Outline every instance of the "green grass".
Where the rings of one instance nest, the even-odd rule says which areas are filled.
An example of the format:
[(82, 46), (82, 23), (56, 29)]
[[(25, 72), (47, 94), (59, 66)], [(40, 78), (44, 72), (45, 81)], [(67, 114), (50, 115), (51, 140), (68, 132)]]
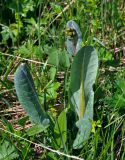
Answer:
[[(61, 159), (71, 159), (64, 156), (60, 156), (57, 154), (39, 146), (39, 144), (43, 144), (55, 150), (60, 150), (60, 151), (70, 155), (74, 155), (85, 159), (86, 160), (92, 160), (96, 159), (101, 160), (112, 160), (117, 159), (124, 160), (125, 154), (125, 81), (125, 72), (122, 54), (122, 49), (125, 43), (124, 33), (125, 27), (125, 4), (124, 0), (103, 1), (96, 0), (96, 1), (89, 0), (77, 1), (68, 6), (71, 1), (40, 1), (31, 0), (31, 1), (22, 0), (21, 2), (17, 0), (18, 1), (1, 1), (2, 8), (0, 11), (0, 121), (3, 125), (0, 127), (25, 139), (22, 139), (0, 129), (0, 160), (3, 155), (5, 160), (10, 159), (19, 159), (23, 160), (36, 159), (48, 159), (52, 160)], [(32, 73), (39, 97), (41, 102), (51, 115), (53, 121), (56, 122), (59, 115), (65, 108), (69, 111), (68, 100), (68, 91), (70, 79), (70, 67), (59, 57), (65, 50), (65, 28), (67, 21), (72, 19), (75, 20), (80, 26), (83, 36), (83, 45), (91, 45), (95, 47), (98, 53), (100, 64), (97, 79), (94, 88), (95, 92), (94, 109), (94, 121), (100, 121), (101, 127), (95, 125), (95, 132), (90, 134), (91, 135), (85, 146), (81, 149), (77, 150), (73, 150), (72, 146), (76, 133), (76, 128), (71, 123), (71, 126), (67, 132), (68, 141), (60, 148), (55, 144), (55, 135), (48, 131), (38, 133), (37, 131), (30, 135), (28, 133), (28, 129), (25, 129), (27, 118), (22, 118), (24, 114), (22, 115), (19, 110), (15, 113), (19, 116), (16, 120), (16, 115), (9, 111), (13, 107), (18, 107), (19, 105), (14, 88), (13, 80), (11, 80), (9, 75), (13, 75), (20, 62), (27, 62)], [(72, 122), (73, 116), (72, 114), (68, 114), (68, 118)], [(115, 54), (115, 48), (120, 48), (119, 52)], [(15, 125), (16, 123), (21, 129), (16, 130)], [(38, 143), (39, 149), (31, 142)], [(60, 15), (56, 20), (55, 18), (60, 14)], [(53, 55), (57, 55), (56, 56), (52, 59)], [(65, 6), (68, 9), (64, 10)]]

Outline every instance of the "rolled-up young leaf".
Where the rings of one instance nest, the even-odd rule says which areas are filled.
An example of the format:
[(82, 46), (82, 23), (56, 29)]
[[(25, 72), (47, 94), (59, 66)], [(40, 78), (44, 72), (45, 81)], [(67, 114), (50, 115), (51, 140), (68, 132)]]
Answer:
[(68, 51), (70, 55), (76, 55), (79, 50), (81, 49), (82, 45), (82, 34), (79, 27), (75, 21), (71, 20), (67, 22), (66, 29), (66, 39), (67, 37), (66, 42), (67, 51)]

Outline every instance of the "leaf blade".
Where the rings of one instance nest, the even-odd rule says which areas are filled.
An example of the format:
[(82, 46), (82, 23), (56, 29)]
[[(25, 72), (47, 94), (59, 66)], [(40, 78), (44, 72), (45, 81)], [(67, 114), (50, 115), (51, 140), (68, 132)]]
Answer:
[(67, 123), (66, 116), (66, 112), (64, 109), (59, 116), (55, 125), (54, 129), (56, 141), (59, 148), (63, 146), (65, 149), (65, 145), (67, 138)]
[[(82, 142), (88, 139), (88, 135), (90, 135), (91, 129), (91, 124), (89, 121), (89, 119), (93, 119), (93, 104), (94, 98), (93, 85), (95, 82), (96, 77), (97, 73), (98, 63), (98, 58), (97, 54), (95, 50), (92, 46), (87, 46), (80, 49), (80, 50), (75, 57), (72, 65), (71, 72), (71, 76), (70, 91), (69, 96), (70, 94), (71, 107), (77, 114), (79, 119), (77, 123), (76, 124), (79, 129), (76, 139), (74, 142), (74, 148), (78, 148), (76, 146), (80, 147), (81, 148), (83, 144)], [(85, 125), (87, 122), (88, 128), (85, 127)], [(82, 143), (82, 145), (78, 145), (81, 143)], [(86, 133), (83, 132), (85, 131)]]
[(14, 82), (16, 91), (19, 101), (27, 113), (30, 117), (33, 122), (40, 124), (47, 124), (49, 123), (49, 119), (48, 121), (47, 116), (44, 110), (41, 106), (36, 92), (34, 83), (31, 75), (26, 64), (21, 64), (17, 69), (14, 75)]

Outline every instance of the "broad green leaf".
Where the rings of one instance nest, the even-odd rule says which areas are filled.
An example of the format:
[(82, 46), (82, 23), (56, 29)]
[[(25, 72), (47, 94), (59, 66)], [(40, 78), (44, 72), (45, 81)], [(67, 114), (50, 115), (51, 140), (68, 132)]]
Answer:
[(48, 63), (57, 67), (62, 68), (60, 69), (66, 68), (70, 66), (70, 63), (69, 56), (65, 50), (60, 50), (59, 48), (58, 52), (56, 48), (55, 50), (54, 48), (49, 51), (50, 52), (48, 58)]
[[(95, 50), (92, 46), (87, 46), (80, 49), (80, 50), (74, 58), (74, 59), (71, 70), (71, 78), (70, 89), (70, 93), (71, 101), (73, 109), (75, 109), (80, 119), (81, 112), (80, 107), (80, 99), (82, 99), (81, 96), (85, 99), (85, 106), (87, 103), (87, 101), (89, 97), (90, 92), (95, 81), (97, 72), (98, 64), (98, 58), (97, 54)], [(84, 113), (82, 113), (83, 115), (84, 117)], [(83, 99), (82, 102), (83, 104)]]
[(44, 126), (40, 124), (38, 125), (33, 126), (26, 131), (26, 132), (28, 136), (32, 136), (40, 133), (46, 130), (49, 126), (49, 125)]
[(56, 74), (57, 70), (56, 67), (51, 67), (49, 71), (49, 76), (52, 81), (54, 81)]
[(66, 51), (67, 50), (64, 50), (60, 52), (59, 57), (59, 64), (62, 69), (70, 67), (70, 63), (69, 56)]
[[(91, 131), (91, 125), (89, 119), (92, 119), (93, 117), (93, 99), (94, 101), (93, 94), (93, 85), (95, 81), (97, 72), (98, 64), (98, 58), (97, 54), (95, 50), (92, 46), (87, 46), (82, 48), (81, 48), (77, 54), (74, 58), (74, 59), (71, 70), (71, 77), (70, 92), (70, 96), (71, 106), (73, 110), (77, 113), (79, 119), (76, 125), (79, 129), (79, 131), (76, 139), (74, 143), (74, 147), (74, 148), (78, 148), (76, 147), (75, 146), (80, 146), (81, 147), (80, 143), (83, 143), (88, 137)], [(82, 137), (83, 138), (78, 138), (78, 137)]]
[(56, 123), (54, 128), (55, 138), (57, 145), (59, 148), (62, 147), (64, 147), (67, 139), (67, 125), (66, 112), (64, 109), (59, 116)]
[(59, 59), (58, 52), (56, 51), (51, 50), (53, 51), (49, 54), (48, 61), (48, 63), (57, 67), (58, 67), (59, 63)]
[(14, 82), (16, 91), (19, 101), (25, 110), (26, 112), (30, 117), (32, 121), (38, 124), (42, 124), (46, 125), (50, 122), (49, 121), (43, 107), (40, 104), (40, 102), (36, 92), (33, 80), (28, 68), (26, 64), (21, 64), (17, 69), (14, 75)]

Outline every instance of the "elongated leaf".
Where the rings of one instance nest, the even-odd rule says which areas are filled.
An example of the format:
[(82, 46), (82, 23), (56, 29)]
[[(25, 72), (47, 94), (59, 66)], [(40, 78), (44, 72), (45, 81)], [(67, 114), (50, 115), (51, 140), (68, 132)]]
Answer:
[(33, 126), (26, 131), (26, 132), (28, 136), (32, 136), (40, 133), (46, 131), (49, 126), (49, 125), (44, 126), (40, 124)]
[(71, 70), (71, 75), (70, 94), (71, 106), (73, 109), (77, 114), (79, 118), (78, 122), (76, 124), (79, 129), (79, 131), (76, 139), (74, 143), (74, 147), (74, 148), (78, 148), (76, 146), (82, 147), (81, 146), (80, 144), (87, 139), (91, 131), (91, 125), (89, 120), (93, 118), (93, 99), (94, 101), (93, 85), (95, 81), (97, 72), (98, 64), (98, 58), (97, 54), (95, 50), (92, 46), (86, 46), (79, 50), (79, 51), (74, 59)]
[(22, 63), (17, 69), (14, 75), (14, 82), (16, 91), (19, 101), (24, 108), (27, 113), (30, 117), (32, 121), (38, 124), (42, 124), (45, 125), (49, 123), (49, 119), (48, 121), (47, 116), (44, 110), (41, 106), (36, 92), (33, 80), (28, 68), (26, 64)]
[(54, 132), (55, 132), (55, 136), (57, 144), (57, 145), (59, 148), (63, 146), (63, 148), (66, 142), (67, 136), (67, 123), (66, 116), (66, 112), (64, 109), (59, 116), (57, 121), (55, 125)]

